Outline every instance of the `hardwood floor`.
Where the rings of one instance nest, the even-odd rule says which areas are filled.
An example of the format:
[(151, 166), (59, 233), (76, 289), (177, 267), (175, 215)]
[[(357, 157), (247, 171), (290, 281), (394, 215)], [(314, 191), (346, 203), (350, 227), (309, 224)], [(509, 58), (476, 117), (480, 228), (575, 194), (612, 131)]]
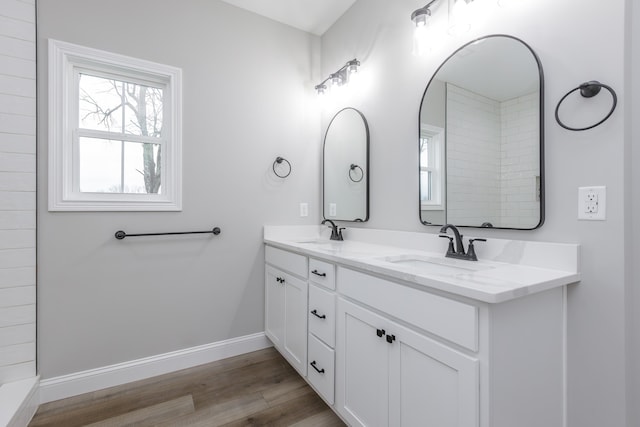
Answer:
[(267, 426), (326, 427), (345, 425), (273, 347), (177, 372), (45, 404), (40, 407), (29, 427), (51, 426), (62, 427), (88, 426), (95, 427), (148, 426), (210, 427), (215, 426)]

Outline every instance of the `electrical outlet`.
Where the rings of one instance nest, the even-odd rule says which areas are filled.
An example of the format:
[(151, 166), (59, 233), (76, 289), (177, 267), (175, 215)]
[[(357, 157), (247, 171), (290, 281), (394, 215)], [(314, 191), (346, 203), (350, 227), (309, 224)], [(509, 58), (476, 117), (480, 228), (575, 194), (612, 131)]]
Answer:
[(308, 203), (300, 203), (300, 217), (307, 217), (308, 215)]
[(330, 217), (334, 217), (337, 216), (337, 204), (335, 203), (330, 203), (329, 206), (329, 215)]
[(588, 214), (597, 214), (598, 210), (598, 195), (594, 190), (589, 190), (586, 194), (584, 207), (584, 211)]
[(578, 219), (585, 220), (606, 220), (606, 186), (597, 186), (595, 187), (579, 187), (578, 192)]

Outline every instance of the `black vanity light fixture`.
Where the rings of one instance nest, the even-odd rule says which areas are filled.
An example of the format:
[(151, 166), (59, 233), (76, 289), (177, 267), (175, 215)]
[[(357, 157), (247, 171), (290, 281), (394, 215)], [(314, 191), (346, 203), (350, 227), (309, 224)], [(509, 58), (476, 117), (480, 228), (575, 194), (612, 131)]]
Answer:
[[(475, 0), (443, 0), (447, 2), (448, 22), (448, 32), (453, 35), (460, 34), (468, 30), (471, 26), (471, 19), (470, 6)], [(413, 11), (411, 15), (411, 19), (416, 27), (416, 29), (427, 27), (433, 11), (435, 4), (440, 0), (432, 0), (424, 6)], [(505, 8), (513, 6), (521, 0), (494, 0), (499, 6)]]
[[(461, 30), (468, 30), (470, 26), (469, 19), (469, 4), (475, 0), (446, 0), (448, 4), (448, 8), (450, 32), (456, 32), (454, 27), (458, 26), (462, 26)], [(424, 6), (412, 12), (411, 19), (417, 28), (428, 26), (428, 22), (432, 14), (431, 6), (439, 0), (432, 0)]]
[[(414, 41), (414, 53), (419, 55), (425, 52), (428, 35), (431, 18), (439, 0), (432, 0), (424, 6), (415, 10), (411, 14), (411, 19), (415, 26)], [(470, 4), (475, 0), (445, 0), (447, 4), (448, 22), (448, 33), (451, 35), (458, 35), (468, 31), (471, 27), (471, 21)]]
[(330, 74), (327, 78), (314, 87), (318, 95), (324, 95), (328, 89), (328, 83), (334, 87), (339, 87), (344, 85), (348, 83), (350, 79), (350, 76), (358, 72), (358, 67), (360, 66), (360, 62), (355, 58), (347, 62), (344, 66), (343, 66), (335, 72)]

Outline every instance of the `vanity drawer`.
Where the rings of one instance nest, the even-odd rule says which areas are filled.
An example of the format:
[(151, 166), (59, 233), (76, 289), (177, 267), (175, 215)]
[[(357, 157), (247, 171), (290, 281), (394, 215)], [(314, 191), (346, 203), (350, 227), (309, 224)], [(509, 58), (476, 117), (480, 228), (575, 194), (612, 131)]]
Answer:
[(310, 283), (309, 288), (309, 310), (308, 319), (309, 331), (315, 335), (331, 347), (335, 347), (335, 308), (336, 302), (334, 294)]
[(417, 327), (474, 351), (478, 351), (478, 308), (474, 306), (406, 286), (345, 268), (338, 267), (337, 277), (338, 291), (342, 294), (397, 318)]
[(307, 370), (307, 379), (324, 399), (330, 404), (334, 404), (334, 384), (335, 376), (334, 372), (335, 362), (335, 355), (334, 350), (327, 346), (311, 334), (309, 334), (308, 343), (308, 356), (309, 366)]
[(307, 278), (307, 274), (308, 264), (307, 257), (297, 254), (269, 246), (265, 246), (265, 262), (281, 269), (289, 272), (303, 278)]
[(335, 290), (335, 268), (333, 264), (321, 261), (316, 259), (310, 258), (309, 261), (309, 279), (313, 282), (321, 285), (325, 287), (330, 289)]

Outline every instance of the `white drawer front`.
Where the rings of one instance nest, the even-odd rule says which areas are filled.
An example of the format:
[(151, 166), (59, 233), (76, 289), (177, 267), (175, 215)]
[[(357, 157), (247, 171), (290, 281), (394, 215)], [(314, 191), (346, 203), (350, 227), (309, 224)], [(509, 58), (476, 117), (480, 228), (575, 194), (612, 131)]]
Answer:
[(478, 351), (478, 311), (477, 307), (372, 276), (338, 266), (337, 281), (340, 293), (422, 329), (465, 347), (474, 351)]
[(333, 405), (334, 401), (334, 382), (335, 378), (334, 367), (335, 365), (334, 350), (329, 347), (310, 334), (308, 341), (308, 359), (309, 363), (308, 370), (308, 379), (318, 392), (328, 403)]
[(307, 257), (297, 254), (269, 246), (265, 246), (265, 262), (279, 268), (303, 278), (307, 278), (307, 274), (308, 264)]
[(309, 312), (308, 317), (309, 331), (315, 335), (331, 347), (335, 347), (335, 295), (332, 293), (310, 283), (309, 288)]
[(333, 264), (325, 262), (311, 258), (309, 261), (309, 280), (317, 284), (324, 286), (329, 289), (335, 290), (335, 268)]

